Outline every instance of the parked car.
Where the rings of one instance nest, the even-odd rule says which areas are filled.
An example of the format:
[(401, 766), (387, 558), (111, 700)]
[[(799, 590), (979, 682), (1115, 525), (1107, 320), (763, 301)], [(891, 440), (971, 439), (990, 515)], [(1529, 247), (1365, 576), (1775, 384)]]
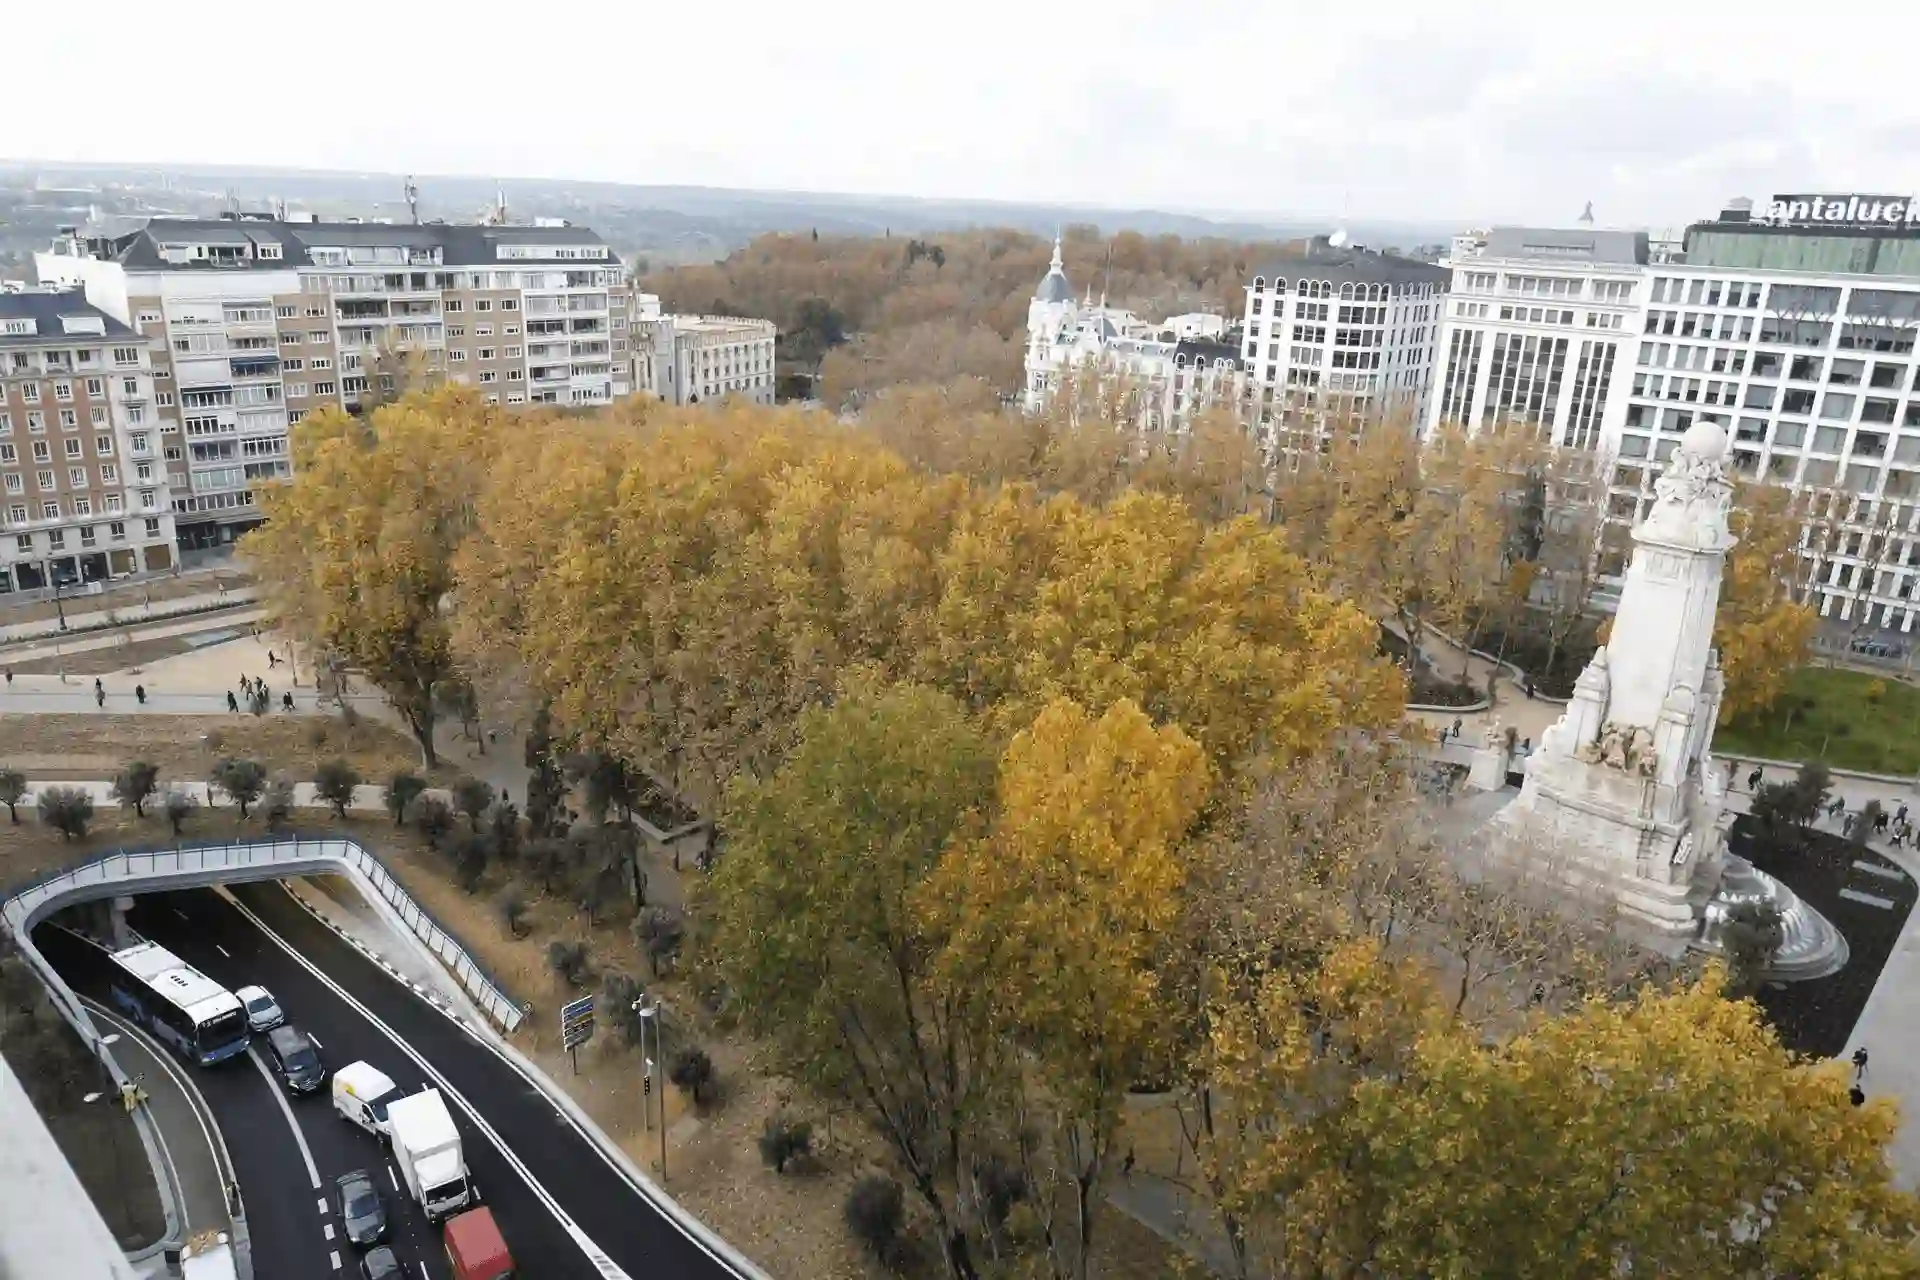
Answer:
[(335, 1181), (336, 1205), (343, 1230), (349, 1241), (358, 1246), (376, 1245), (386, 1237), (388, 1227), (384, 1204), (370, 1175), (363, 1169), (339, 1176)]
[(309, 1093), (319, 1090), (326, 1081), (326, 1073), (317, 1049), (310, 1038), (291, 1025), (283, 1023), (268, 1034), (266, 1040), (268, 1057), (287, 1088), (292, 1092)]
[(392, 1280), (402, 1274), (402, 1267), (392, 1249), (383, 1245), (370, 1250), (361, 1260), (360, 1271), (363, 1280)]
[(245, 1008), (250, 1028), (254, 1032), (263, 1034), (285, 1023), (284, 1012), (270, 992), (262, 986), (252, 985), (240, 988), (234, 993)]

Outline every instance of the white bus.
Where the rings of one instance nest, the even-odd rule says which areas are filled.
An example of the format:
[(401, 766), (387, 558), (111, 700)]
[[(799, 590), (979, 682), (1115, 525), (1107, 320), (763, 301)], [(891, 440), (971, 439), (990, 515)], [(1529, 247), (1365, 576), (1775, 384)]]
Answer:
[(114, 1004), (187, 1059), (207, 1066), (245, 1052), (250, 1041), (246, 1012), (238, 998), (155, 943), (143, 942), (110, 954), (113, 965), (110, 989)]

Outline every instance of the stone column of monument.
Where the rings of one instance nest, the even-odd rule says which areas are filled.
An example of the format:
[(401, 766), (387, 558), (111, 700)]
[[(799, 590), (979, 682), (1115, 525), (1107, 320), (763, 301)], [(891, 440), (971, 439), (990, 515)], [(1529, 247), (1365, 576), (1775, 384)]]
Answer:
[(1608, 642), (1583, 671), (1565, 714), (1541, 737), (1520, 795), (1495, 819), (1495, 851), (1505, 859), (1529, 859), (1573, 888), (1610, 897), (1627, 919), (1676, 942), (1690, 941), (1720, 877), (1724, 852), (1724, 781), (1707, 754), (1723, 687), (1711, 641), (1725, 557), (1734, 540), (1727, 529), (1731, 487), (1725, 468), (1728, 439), (1721, 427), (1703, 419), (1689, 430), (1656, 487), (1655, 505), (1632, 535), (1635, 547)]

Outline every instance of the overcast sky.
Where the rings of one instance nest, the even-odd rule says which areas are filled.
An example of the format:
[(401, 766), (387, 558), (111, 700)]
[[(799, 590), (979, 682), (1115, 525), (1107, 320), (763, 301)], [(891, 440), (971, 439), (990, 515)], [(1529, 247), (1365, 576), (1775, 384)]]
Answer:
[(1920, 183), (1920, 100), (1911, 90), (1920, 16), (1898, 2), (1855, 3), (1838, 10), (1693, 2), (1301, 4), (1301, 0), (1111, 0), (1089, 5), (992, 0), (936, 5), (858, 0), (581, 1), (554, 5), (416, 0), (154, 4), (99, 0), (79, 8), (27, 3), (9, 8), (0, 154), (67, 160), (254, 164), (1150, 206), (1193, 211), (1452, 221), (1570, 222), (1591, 199), (1602, 225), (1671, 225), (1711, 214), (1730, 195), (1798, 191), (1913, 192)]

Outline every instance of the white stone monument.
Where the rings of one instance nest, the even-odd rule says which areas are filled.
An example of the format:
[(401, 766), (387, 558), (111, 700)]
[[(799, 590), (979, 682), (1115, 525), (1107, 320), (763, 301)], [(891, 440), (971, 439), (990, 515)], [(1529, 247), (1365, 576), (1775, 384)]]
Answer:
[(1493, 834), (1497, 853), (1545, 859), (1544, 869), (1584, 891), (1600, 890), (1612, 898), (1626, 919), (1681, 944), (1692, 941), (1723, 870), (1725, 776), (1708, 751), (1724, 685), (1711, 641), (1725, 556), (1735, 541), (1727, 529), (1731, 487), (1723, 466), (1729, 443), (1722, 427), (1702, 419), (1686, 433), (1669, 467), (1655, 483), (1656, 501), (1647, 519), (1632, 532), (1635, 547), (1608, 643), (1588, 663), (1564, 715), (1544, 733), (1530, 760), (1521, 795), (1498, 815)]

